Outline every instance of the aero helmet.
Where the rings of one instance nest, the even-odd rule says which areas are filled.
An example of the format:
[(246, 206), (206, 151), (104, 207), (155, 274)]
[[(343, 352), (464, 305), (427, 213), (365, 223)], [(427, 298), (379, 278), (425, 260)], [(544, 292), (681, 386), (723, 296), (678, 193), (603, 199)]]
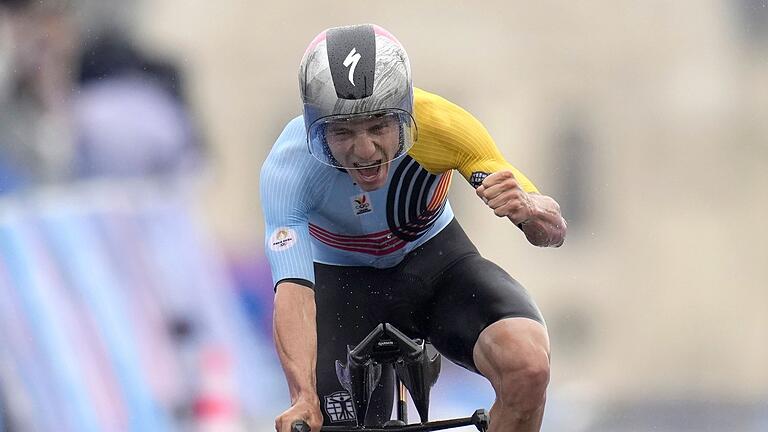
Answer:
[(375, 25), (368, 24), (332, 28), (321, 32), (309, 45), (303, 57), (299, 70), (299, 80), (309, 152), (323, 163), (339, 168), (350, 169), (359, 168), (354, 166), (344, 166), (332, 154), (326, 139), (326, 128), (330, 123), (350, 120), (358, 118), (386, 116), (397, 121), (399, 128), (399, 148), (386, 160), (382, 160), (380, 164), (387, 163), (405, 154), (416, 139), (416, 125), (413, 115), (413, 89), (409, 61), (405, 50), (396, 38), (384, 29)]

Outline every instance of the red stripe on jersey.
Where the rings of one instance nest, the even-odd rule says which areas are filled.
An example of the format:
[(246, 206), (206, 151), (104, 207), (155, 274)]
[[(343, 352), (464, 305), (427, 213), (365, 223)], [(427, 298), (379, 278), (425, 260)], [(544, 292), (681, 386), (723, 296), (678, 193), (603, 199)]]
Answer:
[(384, 238), (392, 232), (389, 230), (385, 230), (378, 232), (360, 236), (346, 235), (339, 234), (328, 231), (319, 226), (310, 223), (309, 226), (310, 229), (315, 229), (329, 236), (340, 239), (352, 241), (357, 240), (374, 240)]
[[(406, 243), (398, 238), (394, 237), (392, 241), (375, 248), (367, 247), (360, 245), (339, 243), (324, 237), (319, 237), (315, 232), (310, 232), (312, 236), (316, 238), (319, 241), (327, 245), (341, 250), (354, 252), (365, 253), (370, 255), (381, 256), (391, 253), (400, 249), (405, 246)], [(384, 246), (389, 246), (385, 248), (381, 248)]]
[(350, 240), (337, 237), (330, 235), (325, 232), (310, 227), (309, 231), (312, 236), (327, 244), (335, 246), (344, 246), (362, 248), (373, 250), (380, 250), (390, 246), (399, 240), (398, 238), (393, 236), (385, 237), (377, 241), (367, 240), (357, 240), (359, 239)]

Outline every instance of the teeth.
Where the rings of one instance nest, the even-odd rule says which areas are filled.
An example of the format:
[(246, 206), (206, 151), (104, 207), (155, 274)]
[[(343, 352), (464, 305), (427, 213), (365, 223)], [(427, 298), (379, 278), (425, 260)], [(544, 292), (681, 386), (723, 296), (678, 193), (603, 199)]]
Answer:
[(362, 164), (355, 162), (354, 165), (357, 168), (365, 169), (366, 168), (374, 167), (381, 164), (381, 160), (377, 160), (379, 161), (374, 161), (368, 164)]

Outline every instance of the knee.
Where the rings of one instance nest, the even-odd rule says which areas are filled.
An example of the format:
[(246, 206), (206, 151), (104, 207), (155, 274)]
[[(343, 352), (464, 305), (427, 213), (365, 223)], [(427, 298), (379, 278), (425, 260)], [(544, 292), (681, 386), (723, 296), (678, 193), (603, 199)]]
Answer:
[(543, 400), (550, 378), (550, 367), (549, 358), (545, 350), (533, 348), (525, 352), (510, 353), (511, 359), (502, 359), (498, 373), (497, 393), (503, 401), (508, 400), (518, 400), (522, 399), (529, 400), (533, 408), (538, 407), (538, 402)]
[(549, 345), (545, 329), (537, 323), (517, 320), (491, 327), (481, 337), (476, 347), (476, 363), (479, 369), (491, 382), (501, 403), (505, 405), (514, 405), (523, 410), (538, 408), (543, 403), (550, 376)]

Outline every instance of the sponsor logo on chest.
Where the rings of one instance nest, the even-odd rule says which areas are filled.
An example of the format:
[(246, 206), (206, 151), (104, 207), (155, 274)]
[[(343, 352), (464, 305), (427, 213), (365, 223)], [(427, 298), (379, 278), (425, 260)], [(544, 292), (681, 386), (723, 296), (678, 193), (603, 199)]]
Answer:
[(370, 197), (366, 192), (362, 194), (351, 197), (353, 212), (356, 216), (359, 216), (373, 211), (373, 206)]

